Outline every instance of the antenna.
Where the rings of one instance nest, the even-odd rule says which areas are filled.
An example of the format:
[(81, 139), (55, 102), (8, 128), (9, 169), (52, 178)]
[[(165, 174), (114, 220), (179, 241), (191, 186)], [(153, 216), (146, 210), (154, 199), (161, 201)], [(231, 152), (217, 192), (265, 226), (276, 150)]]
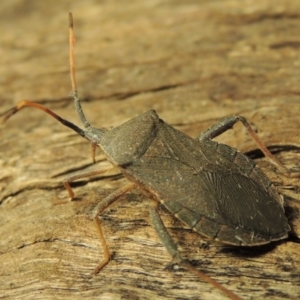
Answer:
[[(33, 107), (45, 112), (50, 115), (61, 123), (65, 126), (70, 128), (83, 137), (90, 140), (86, 135), (85, 131), (69, 121), (62, 118), (58, 115), (46, 107), (41, 104), (27, 100), (22, 100), (15, 106), (4, 113), (0, 115), (3, 116), (1, 123), (5, 123), (8, 119), (20, 110), (25, 107)], [(85, 118), (81, 106), (77, 93), (75, 76), (74, 59), (74, 53), (73, 49), (74, 45), (73, 19), (71, 13), (69, 13), (70, 42), (70, 65), (71, 81), (76, 110), (77, 111), (82, 122), (85, 128), (91, 127)]]
[(69, 48), (70, 68), (70, 75), (71, 79), (72, 91), (74, 99), (75, 108), (79, 116), (81, 121), (85, 128), (91, 127), (85, 116), (82, 109), (79, 97), (78, 96), (76, 81), (75, 74), (75, 69), (74, 48), (75, 40), (74, 33), (74, 29), (73, 18), (72, 13), (69, 13)]

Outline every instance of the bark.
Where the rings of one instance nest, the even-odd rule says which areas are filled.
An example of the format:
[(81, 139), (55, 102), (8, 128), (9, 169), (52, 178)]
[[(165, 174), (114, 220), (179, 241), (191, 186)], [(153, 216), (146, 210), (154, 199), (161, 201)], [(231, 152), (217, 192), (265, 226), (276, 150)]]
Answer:
[[(12, 1), (2, 1), (0, 5), (1, 46), (0, 50), (1, 108), (4, 112), (23, 99), (38, 101), (70, 121), (79, 124), (70, 94), (68, 55), (68, 12), (73, 11), (76, 40), (75, 52), (78, 89), (87, 119), (96, 127), (109, 127), (117, 125), (151, 108), (155, 109), (164, 121), (193, 137), (225, 116), (239, 113), (254, 124), (259, 136), (285, 166), (295, 168), (300, 166), (300, 123), (299, 52), (300, 2), (265, 0), (258, 1), (121, 1), (105, 1)], [(101, 199), (126, 183), (125, 179), (116, 172), (73, 183), (77, 201), (68, 202), (68, 196), (61, 181), (73, 171), (81, 171), (93, 162), (89, 143), (41, 112), (26, 108), (0, 127), (0, 204), (0, 299), (97, 299), (228, 299), (225, 295), (172, 262), (153, 229), (148, 213), (150, 202), (138, 191), (130, 192), (103, 213), (103, 229), (113, 256), (109, 264), (96, 276), (92, 275), (103, 254), (97, 231), (91, 218), (93, 209)], [(162, 208), (161, 214), (166, 226), (182, 250), (182, 256), (191, 260), (195, 266), (244, 299), (298, 299), (300, 292), (300, 246), (295, 236), (300, 236), (299, 214), (300, 200), (299, 178), (288, 178), (278, 171), (257, 150), (257, 146), (240, 124), (221, 136), (217, 140), (249, 153), (285, 197), (293, 233), (289, 239), (262, 247), (243, 249), (207, 243)], [(104, 155), (99, 152), (96, 159), (100, 163), (104, 162)]]

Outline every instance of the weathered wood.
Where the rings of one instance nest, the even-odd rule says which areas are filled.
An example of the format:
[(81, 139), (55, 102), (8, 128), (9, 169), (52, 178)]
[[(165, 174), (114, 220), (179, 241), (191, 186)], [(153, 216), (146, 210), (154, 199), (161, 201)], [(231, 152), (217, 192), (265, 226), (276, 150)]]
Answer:
[[(17, 1), (0, 3), (0, 77), (1, 113), (23, 98), (40, 101), (62, 116), (79, 124), (71, 99), (68, 63), (68, 10), (74, 13), (77, 42), (75, 51), (79, 94), (84, 101), (83, 106), (89, 121), (95, 126), (114, 126), (150, 108), (154, 108), (165, 121), (194, 137), (222, 117), (232, 114), (242, 114), (255, 124), (259, 135), (267, 145), (279, 149), (276, 155), (288, 167), (299, 166), (300, 128), (299, 14), (300, 2), (265, 0), (257, 2), (233, 1), (121, 1), (112, 0), (102, 3), (75, 1), (29, 2)], [(122, 177), (111, 174), (99, 180), (83, 181), (75, 185), (77, 201), (66, 203), (67, 195), (61, 181), (70, 171), (82, 169), (92, 162), (89, 144), (39, 111), (26, 109), (0, 128), (0, 237), (0, 298), (45, 299), (80, 299), (84, 298), (111, 299), (227, 299), (222, 294), (184, 270), (172, 265), (169, 257), (152, 228), (148, 214), (148, 201), (138, 191), (128, 194), (104, 214), (104, 230), (114, 255), (112, 261), (96, 276), (90, 275), (101, 258), (102, 249), (90, 214), (98, 201), (126, 182)], [(162, 210), (163, 218), (172, 235), (179, 242), (183, 252), (195, 265), (244, 299), (298, 299), (300, 292), (300, 244), (293, 239), (263, 247), (242, 250), (215, 245), (204, 246), (204, 241)], [(254, 151), (257, 161), (286, 197), (289, 205), (294, 206), (292, 223), (299, 234), (300, 179), (288, 179), (278, 172)], [(240, 126), (218, 138), (242, 151), (256, 150), (256, 145)], [(100, 153), (97, 160), (103, 161)]]

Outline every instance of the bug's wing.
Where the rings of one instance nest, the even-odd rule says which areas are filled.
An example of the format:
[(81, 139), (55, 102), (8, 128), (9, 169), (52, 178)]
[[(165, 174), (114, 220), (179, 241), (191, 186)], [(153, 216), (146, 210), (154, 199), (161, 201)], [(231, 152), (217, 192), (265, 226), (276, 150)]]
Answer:
[[(214, 197), (217, 203), (219, 213), (227, 225), (227, 227), (220, 230), (217, 237), (222, 240), (231, 232), (235, 232), (234, 238), (247, 245), (259, 244), (265, 241), (278, 240), (287, 237), (287, 234), (290, 229), (287, 219), (281, 206), (261, 185), (249, 178), (237, 173), (223, 175), (218, 173), (207, 173), (198, 175), (206, 177), (213, 190)], [(230, 237), (226, 238), (231, 241)]]
[[(236, 168), (228, 169), (219, 165), (217, 173), (209, 169), (201, 169), (199, 162), (200, 153), (195, 150), (197, 142), (181, 133), (175, 132), (174, 128), (165, 126), (164, 130), (158, 134), (145, 154), (136, 160), (123, 173), (128, 175), (149, 195), (153, 195), (164, 204), (169, 211), (196, 231), (208, 237), (227, 243), (237, 245), (255, 245), (267, 243), (272, 240), (285, 238), (289, 229), (287, 220), (279, 203), (273, 199), (266, 189), (252, 179), (238, 172)], [(204, 156), (201, 160), (204, 165), (211, 165), (211, 162), (206, 162)]]
[[(152, 158), (148, 161), (144, 161), (143, 168), (136, 169), (135, 178), (142, 178), (140, 185), (144, 187), (146, 191), (153, 195), (163, 203), (165, 207), (177, 217), (198, 232), (210, 238), (222, 241), (222, 242), (237, 245), (257, 245), (267, 243), (272, 240), (282, 239), (286, 237), (289, 230), (289, 226), (281, 208), (277, 202), (264, 190), (254, 181), (239, 174), (235, 174), (223, 176), (221, 174), (205, 172), (195, 174), (177, 161), (173, 161), (169, 159), (156, 158)], [(141, 182), (145, 182), (143, 186)]]

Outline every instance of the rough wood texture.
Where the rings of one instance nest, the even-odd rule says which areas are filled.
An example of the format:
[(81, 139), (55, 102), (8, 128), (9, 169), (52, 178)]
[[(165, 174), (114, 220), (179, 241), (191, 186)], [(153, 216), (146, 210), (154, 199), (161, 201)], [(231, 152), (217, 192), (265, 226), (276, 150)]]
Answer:
[[(253, 1), (228, 0), (220, 1), (205, 0), (175, 1), (50, 1), (7, 1), (0, 2), (0, 77), (1, 113), (23, 99), (29, 99), (43, 103), (68, 120), (79, 124), (72, 101), (68, 96), (70, 92), (68, 61), (68, 12), (72, 11), (75, 19), (77, 76), (79, 91), (87, 117), (93, 125), (100, 127), (116, 125), (150, 108), (156, 109), (161, 118), (193, 137), (222, 117), (232, 114), (242, 114), (255, 124), (259, 135), (268, 146), (272, 146), (280, 160), (288, 167), (300, 165), (300, 85), (300, 37), (300, 2), (267, 0)], [(138, 192), (128, 194), (103, 215), (106, 234), (114, 259), (96, 277), (90, 274), (101, 258), (102, 250), (90, 215), (97, 202), (126, 181), (120, 176), (110, 176), (74, 184), (77, 200), (66, 204), (67, 195), (60, 180), (72, 171), (80, 170), (91, 163), (90, 147), (88, 143), (39, 111), (27, 109), (14, 116), (6, 125), (0, 127), (1, 174), (0, 179), (0, 299), (27, 299), (228, 299), (223, 294), (182, 269), (171, 264), (170, 258), (158, 239), (151, 225), (148, 214), (148, 201)], [(214, 245), (205, 246), (197, 234), (191, 232), (162, 209), (163, 218), (172, 235), (179, 242), (183, 252), (195, 265), (244, 299), (300, 299), (300, 245), (295, 238), (260, 248), (240, 250)], [(299, 179), (290, 180), (279, 173), (258, 152), (253, 152), (262, 168), (285, 195), (293, 215), (292, 224), (299, 235)], [(239, 125), (219, 139), (243, 151), (256, 150), (256, 145)]]

